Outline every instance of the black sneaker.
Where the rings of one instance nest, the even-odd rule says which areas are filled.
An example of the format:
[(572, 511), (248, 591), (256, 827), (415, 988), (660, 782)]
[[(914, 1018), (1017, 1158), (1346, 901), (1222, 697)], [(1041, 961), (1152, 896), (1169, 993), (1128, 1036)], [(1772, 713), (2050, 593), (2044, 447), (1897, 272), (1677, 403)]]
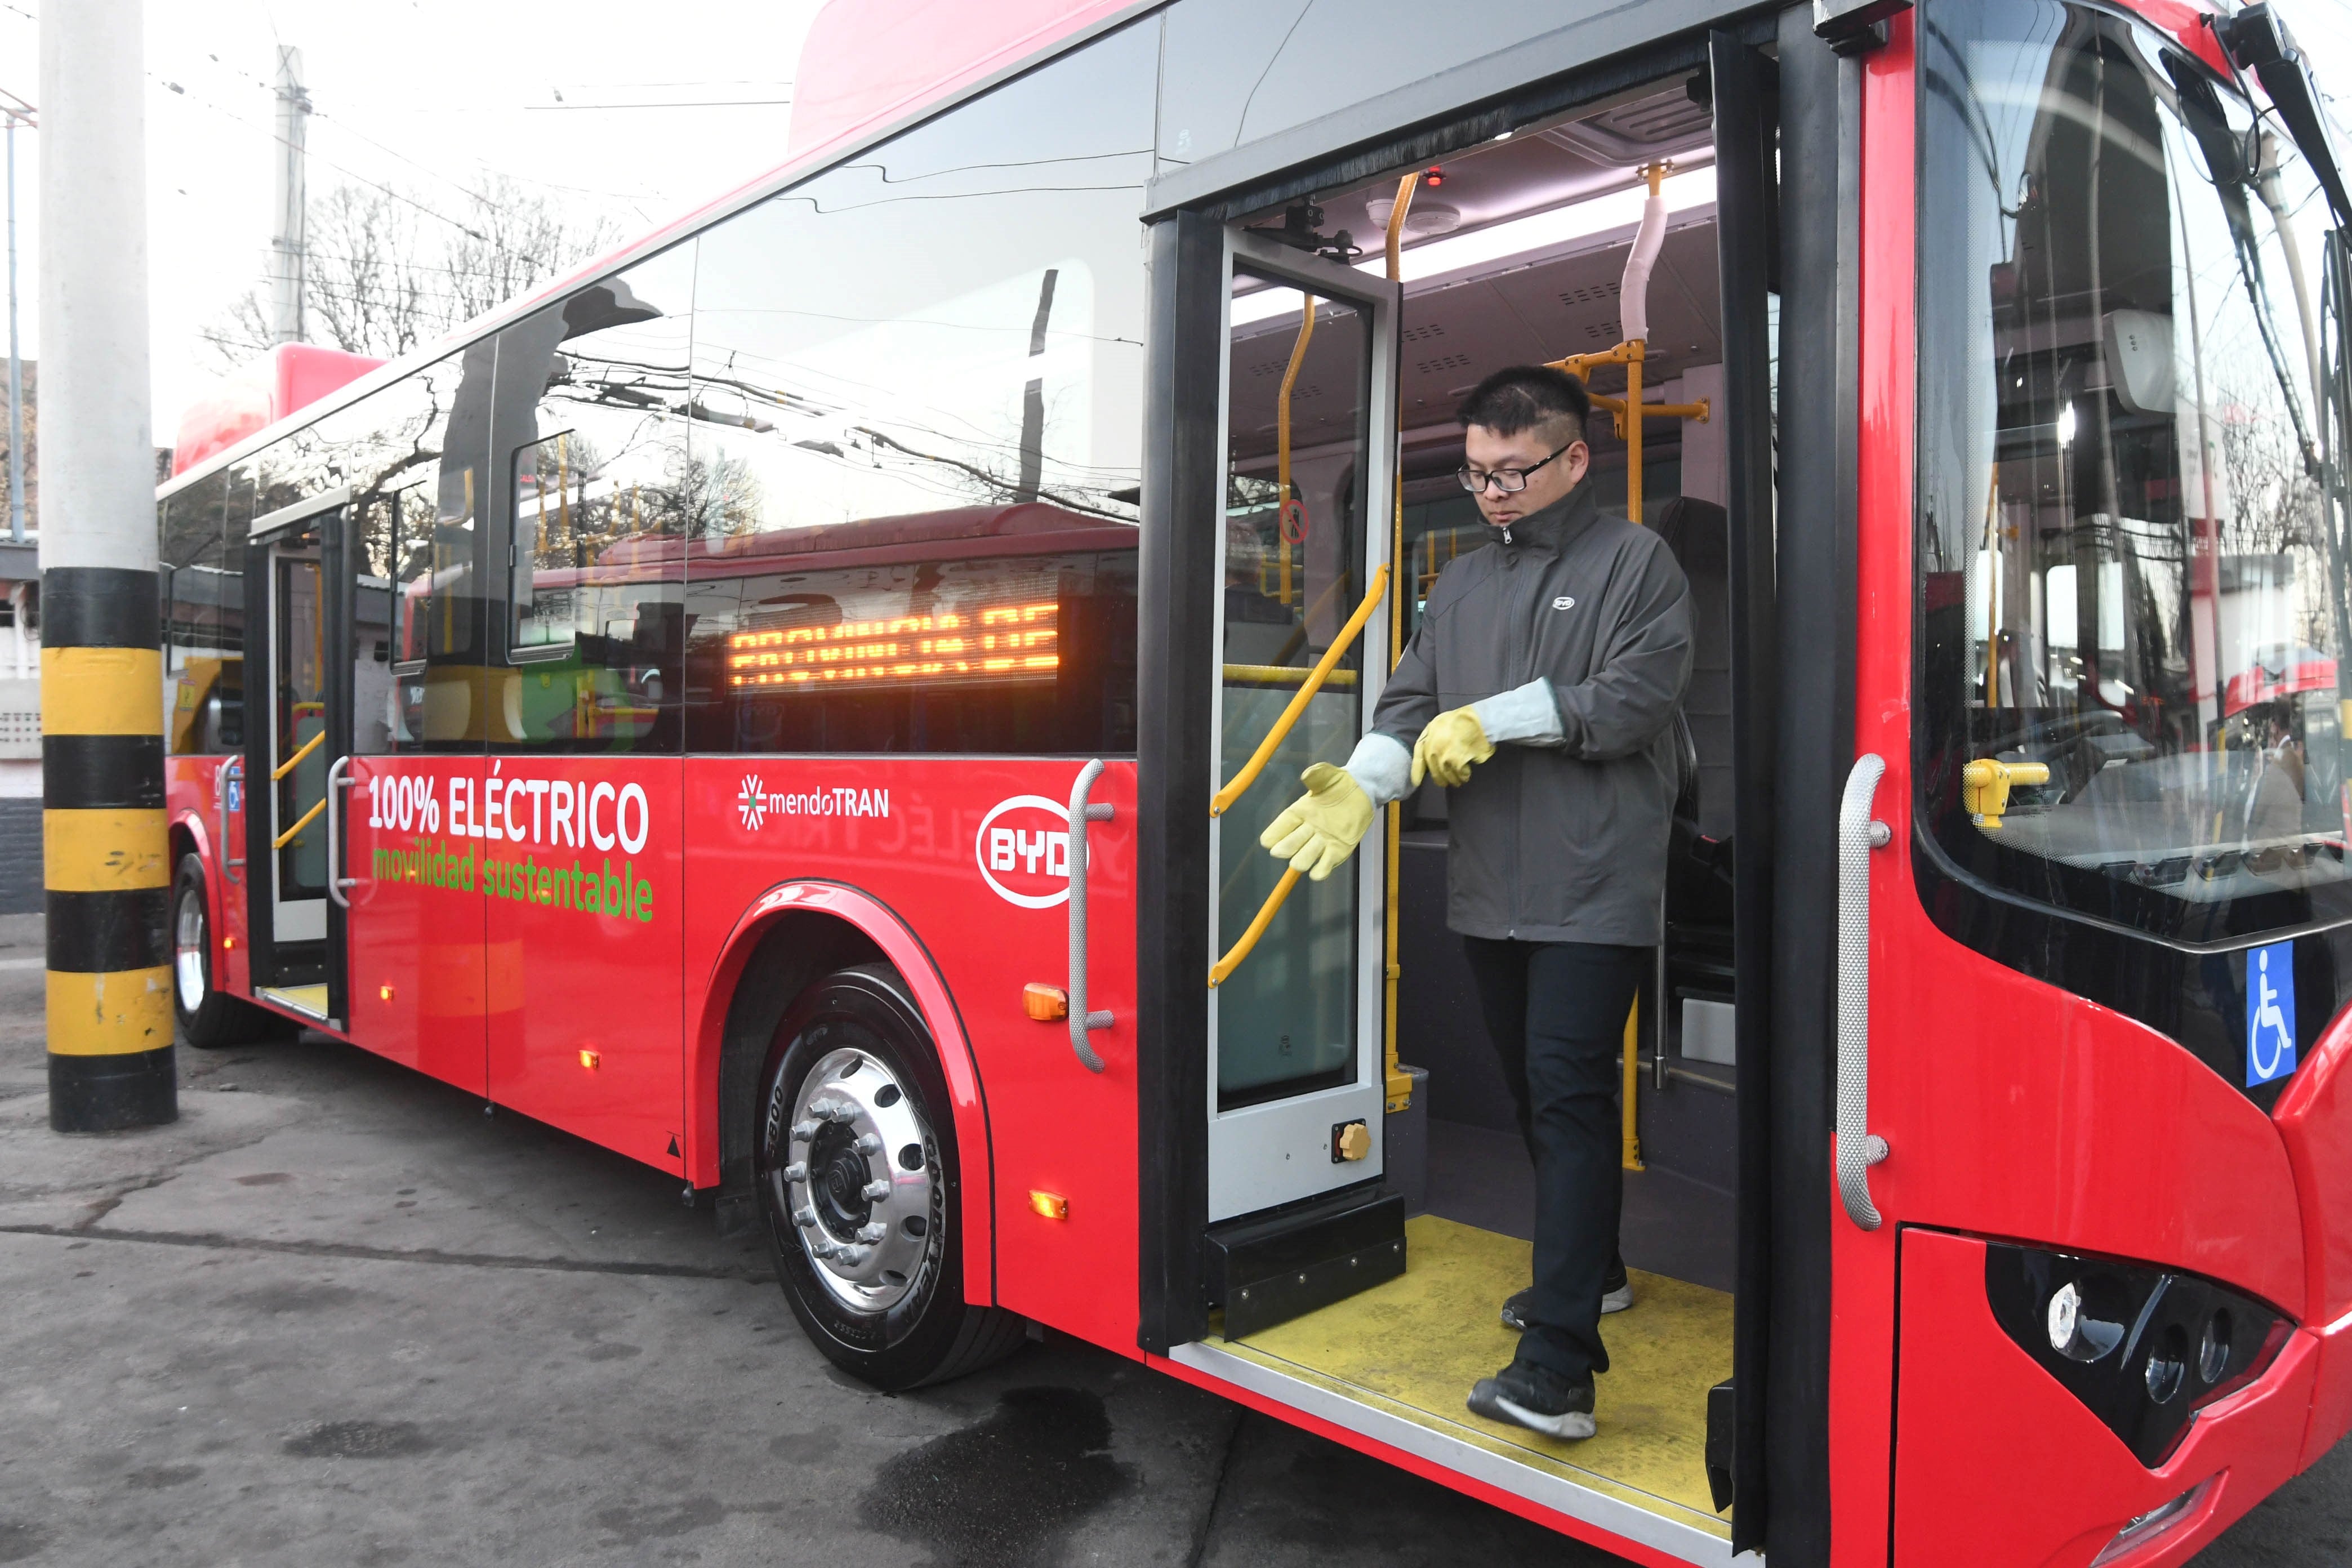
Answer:
[[(1605, 1279), (1601, 1311), (1605, 1315), (1625, 1310), (1634, 1304), (1633, 1291), (1622, 1261), (1614, 1265)], [(1525, 1315), (1532, 1301), (1534, 1290), (1530, 1288), (1516, 1293), (1506, 1301), (1500, 1315), (1502, 1325), (1514, 1332), (1523, 1332), (1527, 1327)]]
[(1543, 1367), (1516, 1361), (1493, 1377), (1478, 1380), (1468, 1396), (1468, 1407), (1476, 1414), (1562, 1439), (1590, 1438), (1595, 1433), (1593, 1384), (1589, 1377), (1577, 1383)]

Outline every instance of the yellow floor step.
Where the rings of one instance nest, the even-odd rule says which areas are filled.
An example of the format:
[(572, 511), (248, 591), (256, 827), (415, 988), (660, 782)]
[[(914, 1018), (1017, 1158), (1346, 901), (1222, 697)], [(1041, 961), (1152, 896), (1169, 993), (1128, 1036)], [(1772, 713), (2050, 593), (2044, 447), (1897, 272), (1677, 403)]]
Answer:
[(1612, 1368), (1596, 1382), (1598, 1434), (1580, 1443), (1557, 1440), (1475, 1415), (1464, 1404), (1472, 1384), (1509, 1363), (1517, 1339), (1497, 1319), (1503, 1300), (1530, 1279), (1530, 1244), (1429, 1215), (1408, 1222), (1408, 1270), (1403, 1276), (1332, 1306), (1234, 1342), (1213, 1338), (1203, 1343), (1425, 1428), (1727, 1542), (1728, 1521), (1715, 1512), (1703, 1461), (1707, 1390), (1732, 1374), (1732, 1297), (1726, 1292), (1633, 1270), (1636, 1306), (1601, 1321)]

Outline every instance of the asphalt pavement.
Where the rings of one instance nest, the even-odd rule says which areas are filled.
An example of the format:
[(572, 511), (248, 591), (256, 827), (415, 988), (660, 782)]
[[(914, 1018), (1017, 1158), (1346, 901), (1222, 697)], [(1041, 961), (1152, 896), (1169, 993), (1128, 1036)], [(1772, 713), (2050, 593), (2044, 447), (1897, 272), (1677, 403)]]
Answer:
[[(321, 1037), (212, 1053), (183, 1052), (182, 1120), (166, 1129), (67, 1139), (46, 1129), (39, 916), (0, 917), (0, 1564), (1188, 1564), (1602, 1565), (1620, 1561), (1083, 1343), (1050, 1334), (990, 1371), (943, 1387), (887, 1397), (841, 1376), (802, 1337), (757, 1245), (715, 1237), (709, 1215), (681, 1206), (674, 1180)], [(2352, 1561), (2352, 1445), (2346, 1445), (2197, 1560), (2201, 1568)]]

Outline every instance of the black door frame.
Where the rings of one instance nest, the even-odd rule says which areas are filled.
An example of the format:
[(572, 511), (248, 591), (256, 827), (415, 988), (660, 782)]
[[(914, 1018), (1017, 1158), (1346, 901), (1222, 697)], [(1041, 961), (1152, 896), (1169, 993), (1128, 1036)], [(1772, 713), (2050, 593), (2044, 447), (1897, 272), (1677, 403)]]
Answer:
[[(256, 808), (274, 794), (270, 737), (274, 728), (254, 700), (276, 705), (277, 601), (271, 578), (271, 552), (289, 537), (315, 532), (319, 538), (322, 633), (328, 654), (322, 673), (327, 763), (331, 776), (336, 760), (351, 756), (354, 736), (352, 647), (357, 563), (353, 556), (352, 493), (346, 485), (279, 510), (255, 521), (246, 544), (244, 596), (249, 612), (245, 639), (248, 682), (245, 760), (245, 853), (250, 980), (252, 986), (325, 984), (328, 987), (327, 1027), (340, 1029), (348, 1016), (347, 912), (331, 889), (326, 899), (324, 940), (280, 942), (274, 931), (273, 904), (278, 868), (268, 828), (274, 815)], [(343, 805), (331, 778), (326, 816), (341, 814)], [(327, 873), (330, 882), (344, 874), (331, 859)]]

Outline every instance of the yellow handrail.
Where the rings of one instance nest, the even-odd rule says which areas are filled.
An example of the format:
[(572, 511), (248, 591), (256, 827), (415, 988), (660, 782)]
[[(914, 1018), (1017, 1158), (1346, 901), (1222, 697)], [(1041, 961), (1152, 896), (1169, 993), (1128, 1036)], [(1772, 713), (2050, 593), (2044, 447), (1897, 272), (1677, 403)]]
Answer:
[(291, 826), (275, 839), (272, 846), (273, 850), (282, 849), (323, 812), (327, 803), (323, 796)]
[[(1399, 900), (1402, 802), (1390, 802), (1383, 810), (1385, 898), (1383, 911), (1383, 1067), (1385, 1110), (1400, 1112), (1410, 1107), (1412, 1079), (1399, 1066), (1397, 1049), (1398, 990), (1401, 977)], [(1417, 172), (1402, 176), (1389, 218), (1385, 246), (1386, 277), (1392, 284), (1401, 282), (1402, 232), (1422, 174)], [(1402, 474), (1400, 461), (1395, 482), (1391, 561), (1405, 561)], [(1401, 660), (1402, 643), (1402, 612), (1400, 605), (1391, 606), (1390, 669)], [(1401, 406), (1398, 419), (1400, 460), (1403, 421)]]
[(1239, 773), (1212, 799), (1212, 816), (1222, 816), (1255, 779), (1360, 630), (1387, 590), (1391, 569), (1385, 562), (1376, 571), (1367, 595)]
[(281, 780), (306, 758), (321, 745), (325, 738), (325, 732), (323, 729), (315, 734), (292, 755), (274, 769), (270, 776), (272, 783)]
[[(1313, 675), (1313, 670), (1304, 667), (1275, 665), (1225, 664), (1222, 668), (1225, 680), (1250, 680), (1284, 684), (1303, 680)], [(1352, 670), (1335, 670), (1328, 676), (1326, 684), (1344, 689), (1353, 687), (1357, 682), (1357, 672)]]
[(1288, 868), (1250, 924), (1231, 950), (1211, 968), (1208, 983), (1213, 989), (1221, 984), (1248, 955), (1302, 875), (1296, 868)]

